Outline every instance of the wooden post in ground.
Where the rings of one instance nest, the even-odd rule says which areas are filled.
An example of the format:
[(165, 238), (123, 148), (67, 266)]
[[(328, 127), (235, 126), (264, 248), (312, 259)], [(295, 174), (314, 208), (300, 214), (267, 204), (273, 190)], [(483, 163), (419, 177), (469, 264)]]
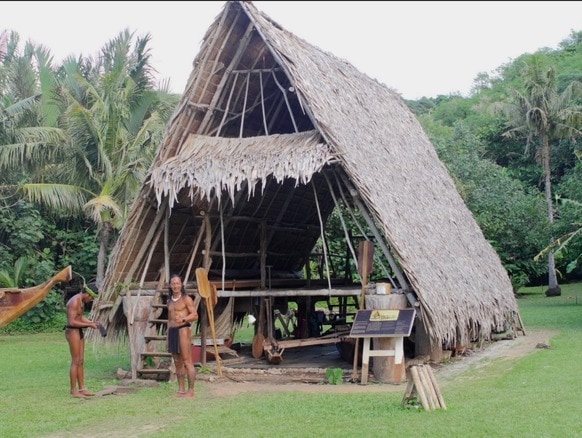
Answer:
[[(142, 367), (141, 360), (141, 353), (145, 351), (146, 343), (144, 334), (148, 325), (148, 317), (153, 297), (149, 296), (139, 297), (126, 296), (122, 298), (123, 310), (128, 322), (127, 326), (128, 330), (128, 334), (132, 379), (137, 379), (137, 370)], [(133, 324), (129, 324), (130, 318), (130, 312), (132, 312)]]

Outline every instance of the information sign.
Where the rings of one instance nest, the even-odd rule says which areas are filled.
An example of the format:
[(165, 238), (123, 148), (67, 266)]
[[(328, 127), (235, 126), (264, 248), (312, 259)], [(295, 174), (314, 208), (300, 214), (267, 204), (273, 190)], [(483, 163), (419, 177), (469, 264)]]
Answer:
[(416, 309), (401, 309), (397, 310), (379, 309), (366, 309), (364, 310), (358, 310), (353, 322), (350, 333), (350, 337), (358, 338), (367, 337), (398, 337), (409, 336), (411, 332), (416, 312)]

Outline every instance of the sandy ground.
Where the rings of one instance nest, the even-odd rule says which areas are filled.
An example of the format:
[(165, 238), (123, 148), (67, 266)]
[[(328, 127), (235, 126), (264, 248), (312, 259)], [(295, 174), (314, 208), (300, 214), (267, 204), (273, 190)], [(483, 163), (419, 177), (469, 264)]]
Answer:
[[(463, 373), (476, 368), (485, 367), (497, 361), (511, 361), (532, 353), (537, 349), (549, 346), (550, 340), (557, 332), (545, 330), (527, 330), (525, 336), (520, 333), (516, 339), (495, 341), (480, 349), (471, 351), (465, 355), (458, 358), (454, 358), (445, 364), (433, 365), (433, 372), (440, 385), (445, 385)], [(246, 381), (236, 378), (225, 377), (205, 379), (201, 376), (210, 389), (211, 397), (227, 397), (250, 392), (266, 392), (297, 391), (325, 393), (400, 392), (404, 393), (407, 383), (395, 384), (368, 383), (366, 386), (358, 383), (345, 383), (337, 385), (294, 382), (288, 383), (271, 379), (267, 383), (256, 381)]]

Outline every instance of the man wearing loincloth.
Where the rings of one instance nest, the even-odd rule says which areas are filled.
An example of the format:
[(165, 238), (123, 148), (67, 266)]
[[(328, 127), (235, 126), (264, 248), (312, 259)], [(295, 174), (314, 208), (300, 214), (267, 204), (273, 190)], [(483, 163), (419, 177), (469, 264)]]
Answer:
[[(168, 310), (168, 327), (167, 344), (168, 350), (172, 355), (175, 366), (178, 385), (178, 391), (174, 396), (184, 398), (190, 398), (194, 397), (194, 386), (196, 375), (196, 370), (193, 364), (191, 353), (191, 323), (198, 319), (198, 315), (191, 297), (186, 294), (181, 277), (177, 274), (171, 274), (170, 281), (169, 297), (167, 306)], [(185, 389), (185, 381), (187, 377), (188, 383), (188, 390)]]
[(84, 328), (90, 328), (97, 329), (99, 325), (83, 316), (85, 304), (93, 301), (97, 295), (96, 291), (87, 287), (82, 287), (80, 291), (69, 299), (66, 305), (67, 324), (64, 328), (67, 342), (68, 341), (71, 357), (70, 372), (70, 395), (76, 398), (83, 398), (94, 395), (84, 388), (84, 351), (85, 347), (84, 334)]

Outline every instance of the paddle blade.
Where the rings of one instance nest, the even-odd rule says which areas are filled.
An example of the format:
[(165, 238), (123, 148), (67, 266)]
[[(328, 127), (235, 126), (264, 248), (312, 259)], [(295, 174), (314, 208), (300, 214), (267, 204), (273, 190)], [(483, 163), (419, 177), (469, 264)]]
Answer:
[(208, 273), (205, 268), (199, 267), (201, 268), (197, 268), (195, 272), (198, 291), (202, 298), (210, 298), (212, 293), (211, 288), (208, 278)]
[(374, 248), (373, 244), (369, 241), (363, 241), (359, 243), (358, 252), (358, 272), (364, 283), (367, 278), (372, 271), (373, 263)]

